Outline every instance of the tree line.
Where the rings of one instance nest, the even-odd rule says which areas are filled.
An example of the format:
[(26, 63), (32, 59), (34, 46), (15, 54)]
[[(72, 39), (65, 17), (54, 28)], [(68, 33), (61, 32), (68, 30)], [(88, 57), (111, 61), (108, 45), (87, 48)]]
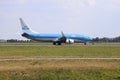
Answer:
[(93, 42), (120, 42), (120, 36), (113, 38), (109, 38), (105, 37), (101, 38), (97, 37), (93, 39)]

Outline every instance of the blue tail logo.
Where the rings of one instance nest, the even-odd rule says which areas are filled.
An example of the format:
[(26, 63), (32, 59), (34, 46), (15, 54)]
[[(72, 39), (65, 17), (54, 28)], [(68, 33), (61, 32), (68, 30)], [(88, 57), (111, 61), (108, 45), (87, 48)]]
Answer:
[(26, 26), (22, 27), (23, 30), (28, 30), (30, 29)]

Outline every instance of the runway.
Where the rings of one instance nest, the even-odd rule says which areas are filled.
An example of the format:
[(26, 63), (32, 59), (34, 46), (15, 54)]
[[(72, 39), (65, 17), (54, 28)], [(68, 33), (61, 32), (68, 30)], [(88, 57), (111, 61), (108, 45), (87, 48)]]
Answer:
[(25, 61), (28, 60), (26, 61), (35, 60), (120, 60), (120, 58), (3, 58), (1, 59), (0, 60), (1, 61)]

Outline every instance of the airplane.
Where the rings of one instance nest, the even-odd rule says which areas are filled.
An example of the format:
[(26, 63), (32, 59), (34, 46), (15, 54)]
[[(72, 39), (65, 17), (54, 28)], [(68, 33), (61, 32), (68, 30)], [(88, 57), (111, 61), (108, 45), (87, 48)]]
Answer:
[(84, 35), (78, 34), (64, 34), (62, 31), (61, 34), (47, 34), (41, 33), (43, 34), (34, 31), (30, 28), (28, 26), (23, 20), (24, 19), (20, 18), (20, 22), (22, 27), (22, 32), (23, 30), (22, 36), (32, 40), (41, 41), (48, 42), (52, 42), (54, 46), (55, 45), (61, 45), (63, 43), (68, 44), (72, 44), (76, 42), (84, 42), (85, 46), (87, 44), (85, 43), (92, 41), (92, 38), (89, 37)]

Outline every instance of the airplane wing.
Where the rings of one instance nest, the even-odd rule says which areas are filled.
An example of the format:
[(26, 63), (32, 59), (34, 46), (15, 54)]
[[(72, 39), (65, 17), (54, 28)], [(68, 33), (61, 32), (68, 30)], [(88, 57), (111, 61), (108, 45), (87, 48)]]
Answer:
[(62, 44), (60, 43), (65, 43), (69, 44), (74, 43), (74, 40), (72, 39), (68, 39), (62, 31), (61, 33), (62, 37), (56, 39), (53, 43), (53, 45), (56, 45), (57, 42), (59, 46), (60, 45)]
[(61, 32), (62, 36), (62, 37), (57, 40), (61, 41), (59, 42), (66, 43), (66, 39), (67, 39), (64, 34), (65, 33)]

